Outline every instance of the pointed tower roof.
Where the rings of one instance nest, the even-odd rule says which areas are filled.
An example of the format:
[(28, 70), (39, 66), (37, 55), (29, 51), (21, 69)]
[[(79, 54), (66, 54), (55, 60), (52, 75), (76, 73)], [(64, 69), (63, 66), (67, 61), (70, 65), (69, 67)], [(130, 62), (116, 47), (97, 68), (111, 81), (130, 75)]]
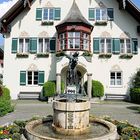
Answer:
[(85, 24), (92, 27), (94, 26), (90, 24), (85, 18), (82, 14), (75, 1), (76, 0), (74, 0), (72, 6), (69, 11), (67, 15), (64, 19), (64, 20), (61, 21), (63, 22), (59, 22), (61, 23), (56, 26), (60, 26), (67, 23), (68, 25), (68, 23), (71, 24), (73, 23), (76, 24), (80, 23)]

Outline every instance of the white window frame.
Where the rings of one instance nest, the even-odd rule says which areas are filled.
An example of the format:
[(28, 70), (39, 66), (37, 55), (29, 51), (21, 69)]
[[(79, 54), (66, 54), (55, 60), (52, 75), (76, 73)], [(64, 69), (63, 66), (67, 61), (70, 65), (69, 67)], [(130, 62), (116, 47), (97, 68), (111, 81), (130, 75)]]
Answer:
[[(54, 8), (52, 7), (47, 7), (43, 8), (42, 16), (42, 20), (45, 21), (54, 21)], [(48, 18), (46, 19), (44, 19), (44, 12), (47, 8), (48, 12)], [(51, 8), (53, 11), (53, 19), (50, 19), (50, 12)]]
[[(50, 39), (48, 38), (39, 37), (37, 43), (38, 41), (37, 49), (37, 53), (40, 53), (38, 54), (43, 53), (43, 54), (49, 52), (50, 48)], [(38, 47), (40, 47), (39, 43), (39, 39), (42, 39), (43, 41), (43, 52), (40, 52), (40, 48)], [(45, 40), (48, 40), (47, 49), (45, 45), (45, 44)]]
[[(120, 40), (123, 40), (124, 41), (124, 46), (123, 46), (124, 48), (122, 49), (122, 46), (120, 42), (120, 49), (121, 51), (120, 52), (121, 54), (132, 54), (131, 39), (128, 38), (121, 38)], [(128, 52), (128, 47), (127, 47), (127, 40), (129, 40), (130, 42), (129, 45), (130, 45), (130, 52)], [(123, 51), (122, 51), (123, 50)]]
[[(78, 39), (80, 41), (80, 36), (78, 37), (76, 37), (76, 33), (79, 33), (80, 35), (80, 32), (68, 32), (68, 49), (80, 49), (80, 42), (79, 43), (79, 48), (76, 48), (76, 39)], [(73, 40), (72, 45), (73, 43), (73, 48), (70, 48), (70, 44), (69, 40), (72, 39)], [(72, 37), (69, 37), (69, 33), (72, 33)]]
[[(107, 9), (105, 8), (95, 8), (95, 21), (98, 22), (103, 22), (107, 21)], [(97, 10), (100, 10), (100, 19), (97, 20)], [(102, 14), (102, 13), (104, 9), (106, 16), (104, 20)]]
[[(112, 53), (112, 39), (110, 38), (102, 38), (100, 40), (100, 54), (111, 54)], [(111, 51), (111, 52), (108, 52), (107, 39), (110, 39), (111, 45), (111, 49), (110, 47)], [(102, 45), (101, 40), (103, 39), (104, 41), (104, 45), (102, 46)], [(103, 46), (103, 51), (104, 50), (103, 52), (102, 49)]]
[[(35, 76), (34, 72), (38, 72), (38, 79), (39, 77), (39, 71), (33, 71), (29, 70), (25, 73), (27, 73), (26, 76), (26, 80), (27, 86), (38, 86), (38, 81), (37, 84), (34, 84), (34, 74)], [(32, 77), (31, 84), (28, 84), (28, 72), (32, 72)]]
[[(29, 53), (29, 43), (28, 43), (27, 49), (26, 46), (26, 40), (28, 39), (28, 40), (30, 43), (30, 39), (28, 38), (23, 38), (19, 38), (18, 41), (18, 53), (22, 54), (26, 54)], [(23, 41), (23, 47), (22, 50), (24, 51), (20, 51), (20, 40), (22, 39)]]
[[(65, 34), (67, 33), (61, 33), (60, 36), (60, 47), (62, 50), (65, 49), (66, 43), (65, 44), (66, 36)], [(62, 39), (61, 37), (62, 35)], [(61, 43), (61, 41), (62, 41), (62, 42)]]
[[(90, 38), (90, 35), (86, 33), (83, 33), (82, 42), (83, 40), (83, 49), (85, 50), (89, 50), (90, 40), (89, 36)], [(88, 37), (85, 37), (86, 36)]]
[[(123, 83), (123, 78), (122, 71), (110, 71), (110, 86), (113, 87), (122, 87)], [(111, 79), (112, 81), (111, 77), (111, 73), (115, 73), (115, 75), (114, 84), (111, 84)], [(118, 84), (118, 80), (117, 75), (119, 72), (121, 75), (120, 81), (121, 79), (120, 83), (122, 84)]]

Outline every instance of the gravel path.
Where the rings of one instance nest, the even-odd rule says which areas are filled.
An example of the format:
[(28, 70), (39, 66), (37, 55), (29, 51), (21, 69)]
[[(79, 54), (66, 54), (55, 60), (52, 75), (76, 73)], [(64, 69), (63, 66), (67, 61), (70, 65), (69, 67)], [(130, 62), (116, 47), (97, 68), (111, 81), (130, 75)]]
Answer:
[[(91, 103), (91, 107), (90, 114), (91, 114), (95, 116), (104, 116), (106, 115), (111, 117), (114, 119), (122, 120), (123, 121), (127, 120), (128, 121), (136, 126), (140, 127), (140, 113), (135, 109), (138, 107), (140, 107), (140, 105), (124, 102), (118, 101), (120, 102), (114, 101), (104, 101), (100, 103)], [(17, 100), (19, 101), (14, 101), (15, 107), (15, 111), (3, 117), (0, 117), (0, 125), (6, 124), (7, 123), (12, 122), (15, 120), (26, 120), (31, 118), (34, 116), (43, 116), (52, 115), (53, 113), (52, 107), (52, 103), (47, 103), (34, 100), (33, 101), (27, 100)]]

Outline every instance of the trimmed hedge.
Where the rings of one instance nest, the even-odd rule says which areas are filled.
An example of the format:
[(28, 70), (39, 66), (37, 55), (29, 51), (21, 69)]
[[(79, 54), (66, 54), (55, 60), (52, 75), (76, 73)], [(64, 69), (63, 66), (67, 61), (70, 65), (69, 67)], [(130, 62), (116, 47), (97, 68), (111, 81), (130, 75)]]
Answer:
[(140, 88), (132, 88), (131, 87), (130, 92), (131, 101), (136, 103), (140, 103)]
[[(102, 83), (98, 81), (94, 80), (92, 80), (92, 93), (91, 91), (92, 97), (102, 97), (104, 94), (104, 87)], [(84, 85), (84, 87), (87, 94), (87, 80)]]
[(7, 114), (8, 113), (13, 111), (13, 106), (12, 108), (11, 103), (10, 90), (8, 88), (0, 86), (0, 92), (2, 91), (0, 98), (0, 116), (3, 116)]
[[(43, 95), (46, 97), (50, 97), (54, 96), (55, 93), (56, 95), (56, 81), (48, 81), (44, 83), (43, 88)], [(64, 92), (65, 85), (63, 81), (61, 81), (61, 93), (65, 93)]]

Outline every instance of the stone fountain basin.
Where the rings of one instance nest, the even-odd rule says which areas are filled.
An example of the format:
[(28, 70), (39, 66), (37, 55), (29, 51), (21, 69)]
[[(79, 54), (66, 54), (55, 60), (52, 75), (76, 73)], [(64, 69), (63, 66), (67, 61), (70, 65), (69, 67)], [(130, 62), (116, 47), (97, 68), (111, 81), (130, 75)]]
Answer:
[[(27, 124), (25, 128), (26, 128), (26, 129), (28, 140), (63, 140), (61, 139), (65, 140), (63, 139), (67, 140), (67, 138), (62, 138), (62, 139), (50, 137), (45, 135), (42, 135), (34, 131), (34, 129), (39, 125), (43, 125), (41, 124), (48, 122), (46, 121), (50, 122), (50, 121), (52, 122), (53, 120), (51, 119), (49, 119), (45, 121), (40, 120), (36, 120), (31, 122)], [(118, 137), (117, 130), (115, 125), (109, 122), (102, 119), (94, 118), (90, 118), (90, 123), (98, 123), (106, 127), (109, 131), (108, 133), (102, 136), (90, 138), (85, 139), (88, 140), (107, 140), (111, 139), (112, 140), (116, 140)]]

